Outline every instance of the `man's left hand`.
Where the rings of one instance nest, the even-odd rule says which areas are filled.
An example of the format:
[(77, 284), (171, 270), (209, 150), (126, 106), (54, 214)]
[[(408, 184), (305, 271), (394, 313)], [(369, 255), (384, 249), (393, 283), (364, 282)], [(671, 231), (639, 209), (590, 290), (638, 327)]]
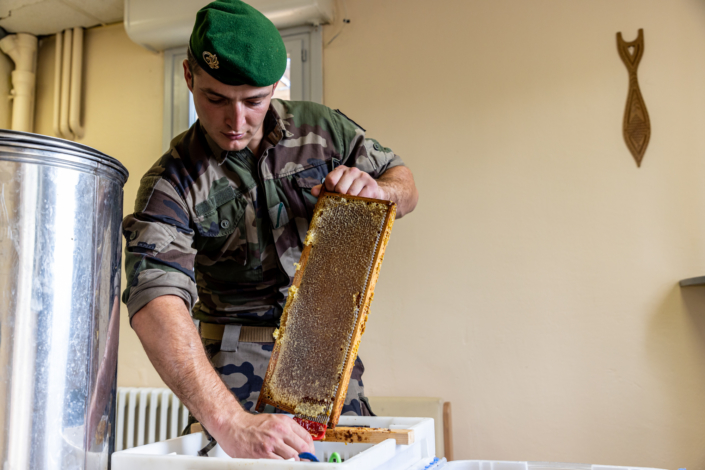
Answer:
[(341, 165), (328, 174), (323, 184), (315, 186), (311, 189), (312, 196), (319, 197), (324, 185), (327, 191), (350, 195), (384, 200), (388, 199), (387, 195), (374, 178), (367, 173), (353, 167), (348, 167)]

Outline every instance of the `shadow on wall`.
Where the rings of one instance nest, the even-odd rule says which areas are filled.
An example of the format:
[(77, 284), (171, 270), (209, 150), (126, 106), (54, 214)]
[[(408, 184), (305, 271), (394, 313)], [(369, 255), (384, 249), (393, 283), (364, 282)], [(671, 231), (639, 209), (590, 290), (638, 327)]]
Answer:
[[(660, 386), (663, 399), (662, 403), (652, 403), (654, 409), (662, 408), (666, 413), (660, 417), (655, 413), (644, 420), (642, 433), (650, 433), (649, 426), (665, 426), (668, 431), (661, 436), (669, 436), (670, 443), (664, 443), (663, 449), (678, 448), (676, 443), (691, 449), (692, 455), (668, 455), (664, 458), (673, 461), (698, 461), (696, 468), (705, 468), (705, 456), (701, 450), (703, 434), (701, 426), (695, 427), (693, 423), (705, 421), (705, 406), (694, 408), (688, 404), (700, 402), (705, 405), (705, 285), (682, 288), (676, 283), (668, 293), (648, 325), (646, 345), (649, 362), (652, 367), (656, 386)], [(693, 415), (700, 416), (700, 420), (693, 420)], [(691, 371), (699, 371), (694, 375)]]
[[(682, 288), (676, 284), (673, 290), (678, 292), (681, 300), (685, 324), (684, 326), (694, 333), (693, 340), (693, 346), (697, 347), (697, 351), (702, 359), (699, 362), (705, 363), (705, 286), (695, 286)], [(705, 374), (705, 369), (702, 373)]]

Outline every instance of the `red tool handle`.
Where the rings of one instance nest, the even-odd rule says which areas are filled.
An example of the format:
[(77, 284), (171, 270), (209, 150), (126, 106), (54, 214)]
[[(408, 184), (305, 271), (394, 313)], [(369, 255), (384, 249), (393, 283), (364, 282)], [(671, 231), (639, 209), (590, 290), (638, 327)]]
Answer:
[(309, 432), (315, 442), (317, 440), (322, 440), (325, 436), (327, 425), (320, 423), (297, 417), (292, 418), (301, 426)]

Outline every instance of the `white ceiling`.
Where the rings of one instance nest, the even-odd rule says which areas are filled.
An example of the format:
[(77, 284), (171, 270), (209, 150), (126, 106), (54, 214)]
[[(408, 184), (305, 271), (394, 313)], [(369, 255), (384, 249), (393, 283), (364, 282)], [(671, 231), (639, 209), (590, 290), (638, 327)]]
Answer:
[(54, 34), (68, 28), (77, 27), (87, 27), (123, 21), (124, 0), (0, 0), (0, 26), (11, 33), (22, 32), (38, 35)]

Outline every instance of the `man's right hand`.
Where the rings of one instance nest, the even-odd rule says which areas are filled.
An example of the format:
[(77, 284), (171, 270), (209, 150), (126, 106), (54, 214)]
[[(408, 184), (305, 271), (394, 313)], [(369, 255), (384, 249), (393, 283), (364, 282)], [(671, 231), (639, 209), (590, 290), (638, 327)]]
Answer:
[(280, 414), (262, 414), (254, 415), (240, 409), (218, 429), (211, 433), (226, 453), (232, 457), (243, 458), (294, 459), (298, 461), (298, 454), (305, 452), (314, 453), (314, 445), (310, 434), (290, 417)]
[(313, 452), (313, 442), (309, 433), (286, 415), (266, 414), (253, 415), (242, 409), (237, 399), (222, 381), (207, 358), (198, 333), (183, 300), (177, 296), (164, 295), (151, 301), (132, 317), (132, 326), (141, 341), (150, 360), (163, 380), (191, 412), (205, 427), (217, 441), (228, 455), (241, 458), (297, 459), (300, 452)]

